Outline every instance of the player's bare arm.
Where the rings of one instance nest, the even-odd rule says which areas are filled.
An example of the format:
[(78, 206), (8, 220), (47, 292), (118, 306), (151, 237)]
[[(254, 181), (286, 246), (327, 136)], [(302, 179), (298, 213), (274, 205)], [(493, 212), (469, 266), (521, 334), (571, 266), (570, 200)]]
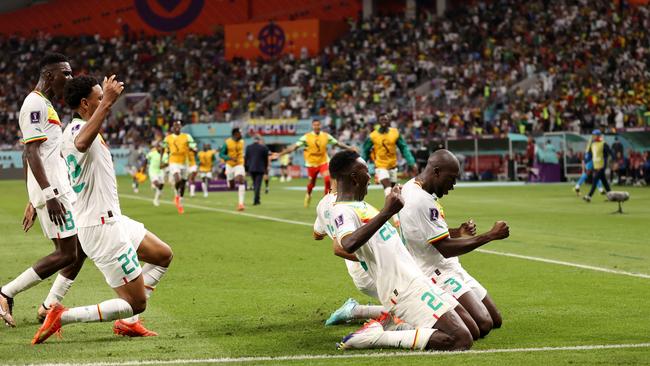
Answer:
[(466, 222), (462, 223), (459, 228), (450, 228), (449, 233), (451, 238), (457, 238), (465, 236), (475, 236), (477, 232), (477, 228), (476, 225), (472, 219), (471, 219)]
[(362, 246), (388, 221), (404, 207), (404, 201), (401, 195), (401, 186), (397, 185), (392, 190), (390, 194), (386, 196), (385, 205), (379, 213), (366, 224), (356, 230), (351, 234), (347, 235), (340, 240), (342, 248), (348, 253), (353, 253)]
[(24, 154), (32, 173), (40, 188), (44, 191), (46, 198), (46, 206), (51, 221), (58, 225), (63, 225), (65, 222), (65, 216), (66, 212), (65, 208), (56, 197), (54, 190), (55, 187), (51, 187), (43, 166), (42, 160), (39, 153), (39, 148), (43, 140), (41, 140), (28, 143), (25, 147)]
[(509, 227), (505, 221), (499, 221), (494, 224), (492, 229), (488, 232), (480, 235), (467, 237), (459, 237), (455, 238), (449, 237), (434, 243), (437, 250), (446, 258), (458, 256), (470, 252), (475, 249), (492, 241), (504, 239), (509, 236)]
[(98, 107), (91, 117), (81, 129), (74, 142), (76, 148), (81, 152), (86, 152), (100, 131), (103, 121), (108, 115), (112, 106), (124, 89), (124, 83), (117, 80), (115, 75), (113, 75), (109, 78), (104, 77), (103, 84), (103, 97)]
[(359, 262), (359, 261), (356, 255), (347, 252), (341, 247), (340, 243), (336, 240), (332, 240), (333, 249), (334, 255), (335, 255), (344, 259), (351, 260), (349, 261)]

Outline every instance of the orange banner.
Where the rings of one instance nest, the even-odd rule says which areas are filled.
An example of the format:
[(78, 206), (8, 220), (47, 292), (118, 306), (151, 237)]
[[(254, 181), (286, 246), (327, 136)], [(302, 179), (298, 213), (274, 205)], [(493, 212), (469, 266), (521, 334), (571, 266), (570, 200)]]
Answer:
[(201, 34), (212, 34), (224, 25), (266, 20), (270, 19), (279, 20), (295, 18), (298, 13), (302, 19), (313, 18), (332, 20), (340, 20), (350, 17), (355, 17), (360, 10), (360, 0), (173, 0), (52, 0), (45, 3), (35, 5), (0, 15), (0, 34), (16, 34), (29, 37), (42, 33), (71, 36), (84, 34), (89, 35), (98, 34), (105, 37), (118, 36), (128, 32), (151, 34), (162, 34), (171, 33), (182, 35), (190, 33)]
[(245, 24), (227, 25), (225, 29), (225, 58), (231, 60), (236, 57), (251, 59), (262, 57), (266, 58), (289, 53), (299, 56), (306, 51), (308, 55), (313, 56), (333, 42), (349, 29), (346, 22), (327, 21), (314, 20), (307, 20), (249, 23)]

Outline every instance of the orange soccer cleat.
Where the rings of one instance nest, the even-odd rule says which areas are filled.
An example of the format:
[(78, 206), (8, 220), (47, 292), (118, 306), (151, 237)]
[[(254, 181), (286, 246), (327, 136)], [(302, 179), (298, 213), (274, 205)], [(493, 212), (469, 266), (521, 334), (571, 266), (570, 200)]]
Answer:
[(61, 317), (63, 313), (67, 310), (64, 306), (57, 302), (52, 304), (49, 311), (47, 316), (44, 321), (43, 325), (39, 328), (31, 342), (32, 345), (38, 344), (42, 343), (55, 333), (60, 337), (61, 323)]
[(244, 204), (238, 204), (237, 209), (237, 211), (244, 211), (245, 209), (245, 208)]
[(158, 334), (145, 328), (141, 320), (139, 320), (133, 323), (129, 323), (123, 320), (118, 320), (114, 322), (113, 329), (114, 334), (123, 336), (134, 337), (145, 337), (158, 336)]

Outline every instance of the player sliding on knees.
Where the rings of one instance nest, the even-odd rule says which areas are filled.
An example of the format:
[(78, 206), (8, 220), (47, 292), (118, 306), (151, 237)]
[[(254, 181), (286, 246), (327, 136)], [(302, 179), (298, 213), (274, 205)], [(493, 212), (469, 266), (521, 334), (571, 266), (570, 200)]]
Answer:
[(334, 229), (338, 242), (345, 252), (356, 255), (358, 259), (366, 264), (368, 274), (375, 281), (379, 300), (390, 312), (416, 329), (401, 331), (385, 331), (380, 321), (371, 321), (359, 330), (346, 336), (338, 346), (342, 349), (372, 348), (379, 347), (398, 347), (416, 349), (455, 350), (467, 350), (473, 345), (472, 335), (457, 311), (463, 307), (450, 295), (443, 291), (422, 273), (402, 242), (396, 229), (388, 222), (404, 205), (401, 195), (401, 186), (396, 186), (386, 198), (384, 207), (380, 212), (364, 201), (370, 179), (365, 161), (354, 151), (344, 151), (336, 154), (330, 163), (330, 169), (337, 180), (338, 195), (329, 223)]
[(403, 185), (402, 194), (405, 204), (399, 215), (402, 234), (408, 249), (424, 274), (459, 301), (471, 316), (479, 328), (480, 334), (473, 334), (475, 339), (486, 336), (492, 328), (500, 328), (502, 321), (501, 315), (486, 289), (461, 266), (458, 256), (469, 252), (491, 241), (504, 239), (509, 236), (509, 228), (504, 221), (497, 222), (489, 232), (476, 236), (476, 227), (472, 220), (462, 224), (459, 228), (448, 228), (445, 213), (438, 199), (452, 190), (460, 174), (460, 165), (453, 153), (443, 149), (435, 152), (429, 157), (426, 168), (415, 178)]
[[(146, 231), (143, 225), (122, 215), (118, 198), (115, 172), (110, 152), (100, 133), (101, 126), (111, 107), (124, 88), (123, 83), (117, 81), (114, 76), (104, 80), (103, 89), (94, 78), (83, 76), (67, 82), (65, 89), (65, 101), (75, 112), (73, 120), (68, 124), (63, 136), (62, 153), (68, 163), (70, 180), (78, 196), (75, 206), (80, 241), (83, 250), (103, 274), (108, 284), (115, 290), (117, 297), (94, 305), (71, 308), (66, 308), (58, 302), (53, 303), (43, 323), (32, 340), (32, 344), (42, 343), (52, 335), (59, 332), (61, 327), (70, 323), (108, 321), (117, 320), (114, 324), (114, 333), (133, 336), (150, 336), (156, 334), (145, 329), (136, 315), (145, 311), (148, 297), (167, 270), (172, 258), (171, 248), (154, 235)], [(146, 265), (141, 267), (138, 258), (139, 253)]]

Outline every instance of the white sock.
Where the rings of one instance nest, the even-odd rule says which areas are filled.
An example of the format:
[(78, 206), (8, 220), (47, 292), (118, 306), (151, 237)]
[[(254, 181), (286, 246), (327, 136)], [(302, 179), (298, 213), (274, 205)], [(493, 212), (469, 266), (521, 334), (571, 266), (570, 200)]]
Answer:
[(195, 185), (194, 183), (190, 183), (190, 196), (194, 196), (195, 194)]
[(205, 196), (206, 195), (207, 197), (208, 193), (208, 187), (206, 183), (204, 182), (201, 183), (202, 187), (202, 190)]
[(377, 305), (356, 305), (352, 311), (352, 316), (356, 319), (369, 319), (376, 318), (382, 315), (383, 312), (386, 312), (386, 310), (383, 306)]
[(133, 315), (133, 310), (129, 303), (122, 299), (116, 298), (98, 304), (72, 308), (64, 312), (61, 317), (61, 324), (63, 325), (71, 323), (84, 322), (95, 322), (110, 321), (129, 317)]
[(244, 204), (245, 192), (245, 188), (244, 184), (240, 184), (238, 188), (238, 203), (240, 204)]
[(392, 187), (386, 187), (388, 188), (384, 188), (384, 192), (385, 196), (387, 196), (391, 193), (392, 189)]
[(375, 348), (388, 347), (394, 348), (411, 349), (424, 350), (426, 347), (431, 336), (437, 330), (430, 328), (419, 328), (414, 330), (392, 331), (384, 331), (374, 344)]
[(3, 286), (2, 287), (2, 293), (8, 297), (11, 298), (15, 297), (18, 293), (22, 292), (32, 287), (42, 281), (38, 274), (30, 267), (12, 281)]
[(74, 280), (69, 279), (65, 277), (60, 274), (58, 274), (52, 286), (48, 295), (43, 303), (44, 306), (49, 309), (49, 308), (53, 302), (61, 302), (64, 297), (74, 282)]
[(156, 187), (155, 189), (155, 193), (154, 200), (158, 201), (162, 192), (162, 190), (160, 190), (160, 189)]
[[(145, 288), (146, 299), (149, 299), (155, 288), (167, 271), (167, 268), (146, 263), (142, 268), (142, 272)], [(121, 319), (129, 323), (136, 323), (139, 319), (139, 313), (129, 318)]]

